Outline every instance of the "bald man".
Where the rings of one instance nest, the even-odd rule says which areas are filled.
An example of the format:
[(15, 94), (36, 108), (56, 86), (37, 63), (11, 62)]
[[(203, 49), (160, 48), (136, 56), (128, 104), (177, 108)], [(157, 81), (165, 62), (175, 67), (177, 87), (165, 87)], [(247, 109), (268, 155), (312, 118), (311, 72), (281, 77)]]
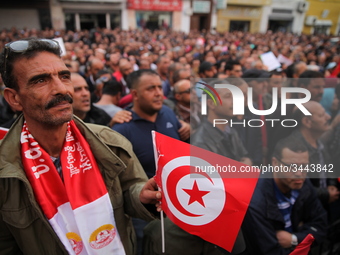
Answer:
[[(336, 180), (330, 171), (326, 171), (332, 167), (329, 153), (323, 144), (320, 140), (320, 137), (330, 128), (329, 123), (330, 116), (325, 111), (321, 104), (315, 101), (310, 101), (302, 105), (313, 115), (309, 116), (305, 116), (300, 110), (296, 109), (294, 112), (295, 119), (298, 123), (297, 129), (293, 131), (291, 135), (285, 139), (293, 139), (298, 143), (302, 143), (307, 147), (309, 154), (309, 168), (308, 175), (311, 179), (311, 181), (318, 191), (319, 198), (325, 208), (328, 209), (328, 205), (339, 198), (339, 192), (336, 186)], [(318, 171), (318, 169), (325, 169), (325, 171)]]
[(127, 84), (126, 80), (128, 75), (132, 72), (133, 72), (133, 66), (131, 62), (127, 58), (123, 58), (119, 60), (119, 70), (115, 72), (114, 72), (112, 76), (119, 82), (122, 88), (122, 96), (129, 94), (130, 90), (127, 85)]
[(174, 97), (176, 101), (175, 110), (176, 116), (180, 119), (190, 124), (192, 129), (195, 130), (201, 121), (200, 118), (200, 109), (197, 96), (195, 90), (192, 88), (190, 80), (186, 79), (182, 79), (175, 83), (173, 93), (174, 91)]
[(88, 73), (88, 77), (86, 78), (86, 82), (88, 85), (90, 93), (94, 92), (96, 83), (95, 82), (98, 77), (97, 76), (98, 72), (104, 68), (104, 63), (98, 58), (94, 58), (89, 62), (87, 71)]

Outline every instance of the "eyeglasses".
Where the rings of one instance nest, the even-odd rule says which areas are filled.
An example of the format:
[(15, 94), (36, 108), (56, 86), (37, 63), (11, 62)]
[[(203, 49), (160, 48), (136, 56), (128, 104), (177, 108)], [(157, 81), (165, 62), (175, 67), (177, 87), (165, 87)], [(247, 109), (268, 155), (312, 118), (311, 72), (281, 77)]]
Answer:
[[(14, 41), (6, 44), (5, 46), (5, 50), (4, 55), (5, 56), (4, 63), (4, 73), (6, 76), (7, 66), (7, 59), (9, 55), (11, 52), (18, 53), (22, 53), (28, 50), (31, 40), (19, 40), (18, 41)], [(59, 43), (57, 41), (49, 39), (35, 39), (35, 41), (39, 41), (48, 43), (50, 47), (56, 49), (60, 49)]]
[(193, 88), (189, 88), (189, 89), (179, 92), (177, 92), (177, 94), (181, 94), (185, 93), (186, 94), (190, 94), (190, 92), (191, 92)]
[(288, 164), (282, 161), (276, 157), (277, 160), (283, 165), (287, 167), (291, 167), (292, 165), (293, 164)]

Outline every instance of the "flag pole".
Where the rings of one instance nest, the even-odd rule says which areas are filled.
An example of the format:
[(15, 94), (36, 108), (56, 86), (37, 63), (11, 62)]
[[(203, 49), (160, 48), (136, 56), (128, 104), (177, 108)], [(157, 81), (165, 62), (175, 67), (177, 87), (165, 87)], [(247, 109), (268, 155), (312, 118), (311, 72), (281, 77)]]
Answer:
[(161, 219), (161, 228), (162, 244), (162, 252), (164, 255), (165, 251), (165, 241), (164, 226), (164, 216), (163, 209), (160, 213)]

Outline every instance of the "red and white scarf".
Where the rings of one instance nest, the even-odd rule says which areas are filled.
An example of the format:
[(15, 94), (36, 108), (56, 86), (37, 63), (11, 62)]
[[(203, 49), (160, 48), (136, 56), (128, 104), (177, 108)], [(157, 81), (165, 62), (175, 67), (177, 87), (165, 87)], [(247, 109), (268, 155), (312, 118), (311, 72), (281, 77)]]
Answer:
[(37, 201), (54, 230), (70, 254), (78, 254), (82, 255), (89, 254), (126, 254), (116, 227), (112, 205), (101, 174), (89, 145), (80, 132), (73, 121), (69, 121), (68, 126), (67, 133), (60, 157), (64, 182), (63, 183), (48, 153), (42, 148), (38, 144), (30, 133), (25, 122), (21, 134), (21, 144), (22, 162), (27, 176), (33, 189)]

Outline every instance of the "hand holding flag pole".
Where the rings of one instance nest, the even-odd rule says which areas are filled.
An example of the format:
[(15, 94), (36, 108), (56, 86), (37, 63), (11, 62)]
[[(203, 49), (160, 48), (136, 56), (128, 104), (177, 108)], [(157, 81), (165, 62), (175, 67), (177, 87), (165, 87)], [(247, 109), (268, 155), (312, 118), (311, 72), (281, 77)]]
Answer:
[[(172, 222), (190, 234), (195, 235), (224, 249), (231, 253), (252, 195), (254, 191), (260, 171), (243, 174), (238, 171), (234, 173), (229, 172), (225, 173), (217, 171), (212, 171), (214, 166), (224, 167), (231, 166), (239, 170), (244, 164), (166, 136), (153, 131), (154, 155), (156, 163), (156, 173), (155, 180), (162, 194), (161, 207)], [(162, 252), (165, 252), (164, 224), (161, 212), (162, 238)], [(229, 228), (221, 228), (222, 225)]]

